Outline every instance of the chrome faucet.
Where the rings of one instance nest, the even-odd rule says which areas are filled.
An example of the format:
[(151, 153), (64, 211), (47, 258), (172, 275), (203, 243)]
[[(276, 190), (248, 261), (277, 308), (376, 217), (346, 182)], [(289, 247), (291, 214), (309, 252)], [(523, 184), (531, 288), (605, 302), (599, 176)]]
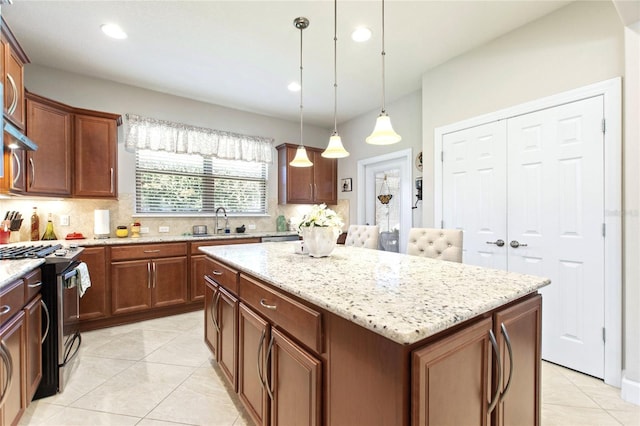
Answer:
[[(223, 230), (228, 228), (228, 219), (226, 211), (224, 207), (218, 207), (215, 211), (215, 234), (218, 234), (220, 230)], [(222, 211), (224, 215), (225, 221), (225, 227), (223, 228), (219, 228), (218, 223), (218, 214), (221, 210)]]

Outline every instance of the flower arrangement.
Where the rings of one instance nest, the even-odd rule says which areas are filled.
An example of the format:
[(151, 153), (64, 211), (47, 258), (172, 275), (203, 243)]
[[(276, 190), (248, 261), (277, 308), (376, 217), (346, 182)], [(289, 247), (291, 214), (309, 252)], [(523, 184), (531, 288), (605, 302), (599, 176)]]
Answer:
[(303, 228), (308, 227), (332, 227), (341, 230), (344, 224), (342, 220), (336, 212), (328, 208), (325, 203), (318, 205), (313, 205), (310, 211), (301, 218), (291, 218), (291, 223), (294, 229), (301, 233)]

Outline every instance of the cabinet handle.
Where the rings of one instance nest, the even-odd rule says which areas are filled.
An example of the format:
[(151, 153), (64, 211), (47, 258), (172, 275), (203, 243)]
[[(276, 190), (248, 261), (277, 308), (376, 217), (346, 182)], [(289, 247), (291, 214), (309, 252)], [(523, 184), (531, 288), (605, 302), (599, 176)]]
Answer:
[(147, 253), (158, 253), (162, 250), (158, 249), (154, 249), (156, 250), (145, 250), (142, 252)]
[(0, 406), (3, 405), (8, 395), (8, 391), (11, 385), (13, 373), (13, 364), (11, 355), (4, 341), (5, 340), (0, 340), (0, 356), (2, 359), (7, 371), (6, 374), (5, 384), (4, 384), (0, 398)]
[(152, 262), (153, 281), (152, 286), (154, 288), (156, 288), (157, 280), (157, 264), (154, 262)]
[(9, 305), (3, 305), (0, 309), (0, 315), (2, 315), (6, 314), (10, 312), (11, 308)]
[(500, 402), (503, 399), (510, 387), (512, 377), (513, 369), (513, 360), (514, 362), (513, 356), (512, 347), (509, 335), (507, 331), (504, 323), (501, 323), (501, 331), (504, 336), (509, 356), (510, 367), (509, 368), (509, 374), (506, 386), (500, 397)]
[(42, 282), (40, 280), (39, 282), (32, 284), (28, 284), (28, 287), (31, 288), (37, 288), (42, 286)]
[(110, 193), (114, 194), (114, 169), (112, 166), (110, 169)]
[(493, 330), (489, 330), (489, 337), (494, 351), (496, 356), (498, 368), (498, 379), (496, 388), (496, 392), (491, 401), (488, 407), (488, 414), (493, 410), (497, 403), (500, 395), (500, 386), (502, 382), (502, 364), (500, 355), (496, 339)]
[[(270, 340), (267, 351), (265, 365), (268, 366), (270, 365), (270, 360), (273, 348), (274, 339), (274, 335), (272, 333)], [(265, 385), (268, 395), (273, 402), (274, 398), (273, 391), (270, 386), (269, 383), (268, 376), (265, 381)]]
[(147, 279), (148, 283), (148, 287), (150, 290), (151, 286), (151, 262), (149, 261), (147, 265), (148, 275)]
[(267, 304), (265, 299), (261, 299), (260, 301), (260, 305), (265, 308), (272, 310), (276, 310), (277, 308), (277, 306), (275, 305), (271, 305)]
[(261, 386), (264, 390), (265, 386), (265, 382), (263, 377), (263, 373), (261, 367), (262, 354), (262, 350), (264, 343), (264, 342), (266, 335), (266, 329), (263, 329), (261, 335), (258, 347), (257, 360), (256, 364), (257, 368), (258, 375), (261, 385)]
[(31, 186), (32, 188), (35, 181), (35, 165), (33, 159), (34, 158), (29, 158), (29, 160), (31, 167), (31, 172), (32, 176), (30, 184), (30, 188)]
[(41, 343), (44, 343), (49, 333), (50, 325), (50, 314), (48, 309), (44, 301), (41, 298), (40, 302), (43, 309), (45, 313), (47, 321), (45, 332), (41, 340)]
[(14, 159), (16, 166), (16, 173), (13, 179), (14, 186), (16, 184), (17, 184), (21, 174), (21, 164), (18, 157), (16, 153), (12, 150), (12, 156)]
[(313, 189), (313, 187), (311, 183), (309, 183), (310, 191), (312, 200), (314, 198)]
[(213, 297), (213, 298), (210, 310), (210, 315), (212, 322), (219, 334), (221, 330), (218, 323), (217, 322), (216, 316), (219, 298), (220, 296), (219, 290)]
[(11, 90), (13, 95), (12, 100), (7, 110), (8, 115), (12, 115), (15, 111), (17, 107), (18, 99), (18, 93), (17, 86), (14, 79), (13, 78), (10, 74), (7, 74), (6, 76), (10, 86), (11, 86)]
[(212, 270), (212, 274), (216, 276), (222, 276), (223, 274), (223, 272), (216, 270)]

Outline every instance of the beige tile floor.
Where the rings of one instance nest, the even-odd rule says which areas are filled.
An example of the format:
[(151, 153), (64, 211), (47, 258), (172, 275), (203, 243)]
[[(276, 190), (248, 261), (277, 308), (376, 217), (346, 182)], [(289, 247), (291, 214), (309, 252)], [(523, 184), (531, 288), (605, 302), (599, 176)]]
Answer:
[[(236, 398), (229, 394), (226, 383), (213, 367), (209, 352), (203, 342), (203, 321), (201, 312), (186, 314), (84, 333), (80, 355), (65, 393), (33, 402), (21, 420), (20, 425), (49, 425), (53, 426), (76, 425), (137, 425), (142, 426), (215, 425), (243, 426), (251, 424)], [(640, 407), (621, 401), (618, 390), (590, 377), (547, 363), (543, 363), (542, 422), (543, 426), (602, 425), (640, 425)]]

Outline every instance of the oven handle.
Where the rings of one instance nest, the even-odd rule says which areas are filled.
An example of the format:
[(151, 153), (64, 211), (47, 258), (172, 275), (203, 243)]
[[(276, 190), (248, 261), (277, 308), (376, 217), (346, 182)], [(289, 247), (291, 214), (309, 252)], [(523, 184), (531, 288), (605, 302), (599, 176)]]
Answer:
[[(81, 343), (81, 336), (79, 332), (75, 332), (71, 341), (68, 345), (65, 345), (65, 354), (63, 359), (63, 363), (58, 367), (63, 367), (67, 365), (76, 355), (79, 350)], [(72, 351), (73, 347), (76, 342), (78, 343), (73, 352)]]
[(9, 389), (11, 385), (13, 373), (13, 364), (12, 360), (11, 355), (4, 341), (5, 340), (0, 339), (0, 355), (7, 369), (5, 383), (2, 390), (2, 394), (0, 397), (0, 406), (3, 405), (9, 393)]
[(41, 343), (44, 343), (49, 333), (51, 321), (50, 318), (50, 314), (47, 306), (43, 300), (41, 299), (40, 301), (43, 309), (45, 313), (47, 321), (45, 332), (41, 340)]

